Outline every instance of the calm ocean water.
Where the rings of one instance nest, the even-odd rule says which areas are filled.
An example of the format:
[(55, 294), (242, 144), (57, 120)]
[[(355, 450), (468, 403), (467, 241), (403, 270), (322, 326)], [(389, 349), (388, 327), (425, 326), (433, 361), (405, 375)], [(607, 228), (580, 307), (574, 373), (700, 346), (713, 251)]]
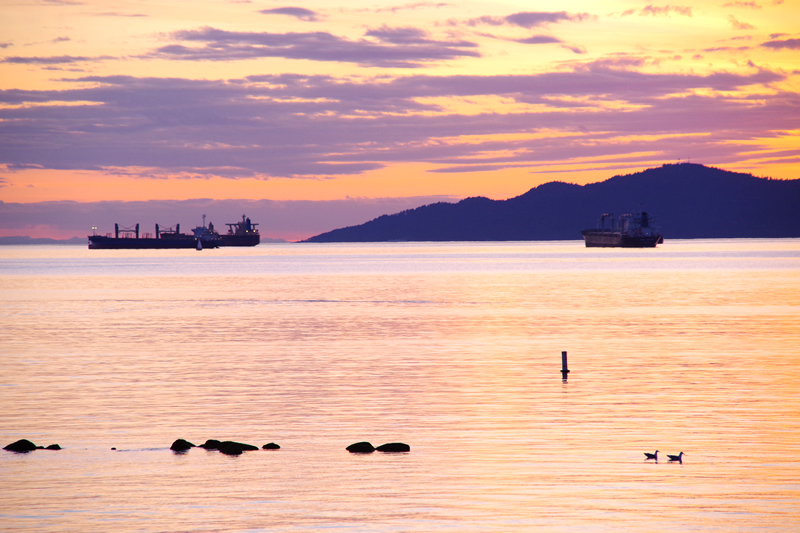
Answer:
[[(652, 250), (586, 249), (581, 242), (515, 243), (405, 243), (350, 245), (263, 245), (250, 249), (142, 251), (91, 251), (81, 246), (2, 246), (0, 252), (0, 446), (25, 437), (40, 445), (61, 444), (63, 451), (0, 452), (0, 531), (249, 531), (460, 532), (549, 531), (798, 531), (800, 527), (800, 239), (778, 240), (671, 240)], [(178, 455), (168, 449), (177, 437), (199, 444), (210, 438), (283, 446), (231, 457), (197, 448)], [(352, 455), (344, 447), (361, 440), (409, 443), (411, 453)], [(571, 372), (565, 384), (560, 375), (561, 351), (568, 351)], [(667, 462), (665, 455), (686, 452), (682, 464)], [(643, 452), (659, 449), (659, 462), (645, 461)]]

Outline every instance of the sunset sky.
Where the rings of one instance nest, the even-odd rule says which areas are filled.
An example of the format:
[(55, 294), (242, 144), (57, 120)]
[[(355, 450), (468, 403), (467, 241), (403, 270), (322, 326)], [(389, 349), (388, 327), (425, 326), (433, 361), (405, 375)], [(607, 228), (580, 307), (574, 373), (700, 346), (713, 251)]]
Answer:
[[(381, 214), (433, 201), (479, 195), (502, 200), (554, 179), (582, 184), (682, 160), (782, 179), (800, 178), (800, 2), (793, 0), (649, 2), (635, 1), (459, 1), (443, 2), (211, 0), (179, 1), (1, 0), (0, 21), (0, 234), (63, 237), (86, 235), (84, 219), (75, 219), (76, 201), (85, 212), (102, 202), (134, 201), (168, 209), (171, 202), (195, 199), (265, 201), (315, 212), (318, 226), (304, 227), (257, 214), (263, 235), (297, 239)], [(55, 218), (38, 224), (30, 218), (46, 210)], [(352, 219), (333, 216), (332, 205)]]

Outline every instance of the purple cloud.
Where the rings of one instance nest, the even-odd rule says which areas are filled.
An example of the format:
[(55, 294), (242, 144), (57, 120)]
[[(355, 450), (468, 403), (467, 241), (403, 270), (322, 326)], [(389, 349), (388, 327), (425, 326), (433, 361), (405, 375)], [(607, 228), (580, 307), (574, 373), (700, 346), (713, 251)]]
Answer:
[(741, 7), (754, 9), (759, 10), (763, 7), (757, 3), (753, 1), (746, 1), (748, 2), (740, 1), (736, 1), (732, 2), (729, 2), (722, 5), (724, 7)]
[(160, 48), (149, 57), (202, 61), (229, 61), (268, 57), (354, 63), (369, 67), (417, 68), (427, 63), (455, 59), (462, 57), (480, 57), (475, 43), (464, 41), (435, 41), (422, 38), (422, 31), (407, 28), (370, 30), (367, 35), (380, 38), (381, 42), (377, 43), (365, 40), (352, 41), (338, 37), (326, 32), (299, 33), (233, 32), (206, 27), (198, 30), (182, 30), (171, 35), (177, 40), (193, 43), (205, 43), (201, 46), (169, 45)]
[(83, 56), (68, 56), (31, 57), (11, 56), (3, 58), (0, 62), (6, 63), (27, 64), (53, 65), (62, 64), (66, 64), (113, 59), (108, 56), (89, 57)]
[(584, 47), (580, 46), (576, 46), (564, 44), (560, 46), (565, 49), (569, 50), (576, 54), (583, 54), (587, 53), (587, 51)]
[(714, 47), (701, 50), (708, 53), (724, 51), (743, 51), (750, 50), (750, 47), (745, 46), (739, 47), (734, 47), (727, 46), (723, 47)]
[[(573, 71), (513, 76), (412, 76), (348, 80), (328, 76), (266, 75), (226, 81), (94, 76), (65, 80), (90, 87), (48, 91), (0, 90), (0, 140), (0, 164), (60, 169), (98, 169), (132, 175), (200, 177), (320, 177), (362, 173), (396, 162), (426, 162), (459, 171), (513, 165), (532, 167), (579, 157), (620, 157), (641, 152), (672, 154), (670, 146), (688, 142), (717, 161), (753, 151), (753, 140), (770, 131), (796, 129), (796, 94), (786, 92), (751, 99), (729, 95), (746, 86), (768, 86), (786, 78), (784, 74), (761, 69), (746, 75), (720, 72), (707, 75), (642, 73), (630, 69), (644, 59), (629, 57), (577, 65)], [(532, 106), (530, 110), (472, 115), (449, 114), (428, 99), (497, 96)], [(540, 130), (558, 131), (570, 134), (514, 141), (487, 141), (479, 143), (438, 142), (442, 139), (531, 133)], [(665, 136), (676, 140), (620, 142), (613, 139), (628, 136)], [(695, 89), (707, 89), (727, 96), (687, 96)], [(475, 159), (475, 153), (514, 153), (504, 157)], [(619, 102), (628, 103), (628, 109), (619, 111)]]
[[(671, 13), (676, 13), (680, 15), (691, 17), (692, 15), (692, 7), (686, 6), (671, 6), (673, 5), (656, 6), (649, 4), (637, 12), (641, 16), (667, 16)], [(627, 16), (636, 13), (636, 10), (631, 9), (622, 13), (622, 16)]]
[(563, 11), (554, 13), (542, 12), (523, 12), (510, 15), (504, 18), (508, 23), (528, 29), (546, 24), (568, 21), (572, 22), (581, 21), (592, 17), (587, 13), (569, 14)]
[(511, 25), (521, 27), (528, 29), (549, 24), (564, 22), (579, 22), (584, 20), (593, 18), (593, 16), (587, 13), (582, 13), (570, 14), (565, 11), (559, 12), (520, 12), (503, 17), (485, 16), (467, 20), (468, 25), (473, 26), (481, 24), (486, 24), (495, 26), (506, 25)]
[(524, 44), (541, 44), (562, 43), (561, 40), (551, 36), (541, 35), (537, 35), (522, 39), (518, 39), (514, 41)]
[(777, 50), (780, 49), (789, 49), (796, 50), (800, 49), (800, 39), (787, 39), (783, 40), (774, 40), (763, 43), (760, 46), (773, 49)]
[[(409, 27), (393, 28), (383, 25), (381, 28), (368, 30), (364, 35), (375, 38), (382, 42), (397, 45), (437, 45), (442, 42), (433, 40), (429, 38), (428, 33), (417, 28)], [(467, 41), (447, 41), (448, 46), (475, 47), (475, 44)]]
[(266, 9), (258, 11), (259, 13), (267, 15), (275, 14), (280, 15), (285, 15), (294, 17), (300, 20), (313, 22), (319, 20), (318, 14), (311, 10), (299, 7), (282, 7), (280, 8)]

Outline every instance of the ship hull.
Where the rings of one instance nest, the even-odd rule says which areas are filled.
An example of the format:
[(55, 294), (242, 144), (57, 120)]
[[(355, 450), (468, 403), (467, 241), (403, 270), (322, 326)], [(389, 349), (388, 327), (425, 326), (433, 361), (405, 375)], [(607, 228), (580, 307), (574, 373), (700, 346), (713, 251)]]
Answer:
[[(88, 248), (91, 249), (163, 249), (197, 249), (197, 241), (194, 237), (184, 238), (118, 238), (103, 236), (88, 236), (89, 242)], [(220, 244), (215, 241), (203, 241), (202, 246), (204, 249), (209, 248), (217, 248)]]
[(260, 235), (257, 233), (251, 233), (249, 234), (224, 234), (220, 235), (220, 246), (227, 247), (250, 247), (260, 244)]
[(619, 232), (600, 231), (592, 230), (586, 230), (582, 232), (585, 242), (585, 247), (611, 247), (634, 248), (654, 248), (658, 244), (663, 241), (663, 237), (658, 234), (638, 236), (634, 235), (626, 235)]

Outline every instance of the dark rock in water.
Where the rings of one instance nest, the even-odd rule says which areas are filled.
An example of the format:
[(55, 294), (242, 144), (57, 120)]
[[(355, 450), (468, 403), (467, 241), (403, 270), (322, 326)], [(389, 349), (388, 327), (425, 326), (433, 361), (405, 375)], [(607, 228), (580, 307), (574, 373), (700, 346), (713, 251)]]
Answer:
[(371, 453), (375, 451), (374, 447), (371, 443), (367, 442), (359, 442), (350, 445), (346, 448), (348, 452), (355, 453)]
[(51, 450), (61, 450), (62, 448), (57, 444), (52, 444), (48, 446), (44, 449)]
[(259, 448), (255, 446), (243, 443), (232, 441), (224, 441), (220, 443), (218, 450), (222, 453), (228, 455), (239, 455), (245, 451), (249, 451), (258, 450)]
[(243, 453), (243, 448), (236, 443), (228, 441), (221, 443), (218, 449), (221, 453), (228, 455), (239, 455)]
[(185, 451), (196, 446), (190, 442), (183, 439), (178, 439), (174, 441), (170, 448), (173, 451), (180, 452)]
[(207, 450), (217, 450), (221, 444), (221, 441), (214, 439), (209, 439), (203, 444), (202, 444), (198, 446)]
[(389, 443), (381, 445), (382, 446), (377, 447), (377, 451), (384, 452), (410, 452), (410, 447), (408, 444), (396, 442), (397, 443)]
[(3, 448), (5, 450), (11, 451), (19, 453), (26, 453), (39, 448), (35, 444), (30, 441), (26, 439), (21, 439), (17, 441), (8, 445)]
[(262, 449), (269, 450), (276, 449), (280, 449), (280, 446), (277, 444), (273, 442), (271, 442), (262, 446)]

